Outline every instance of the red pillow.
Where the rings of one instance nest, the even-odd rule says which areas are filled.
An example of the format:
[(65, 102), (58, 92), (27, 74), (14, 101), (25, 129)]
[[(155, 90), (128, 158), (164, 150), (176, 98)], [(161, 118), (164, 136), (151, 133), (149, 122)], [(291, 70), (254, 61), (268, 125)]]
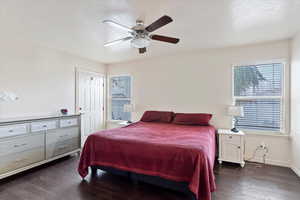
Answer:
[(177, 124), (186, 125), (197, 125), (208, 126), (209, 124), (210, 119), (212, 118), (212, 114), (198, 113), (176, 113), (174, 118), (173, 123)]
[(141, 121), (146, 122), (158, 122), (171, 123), (174, 116), (174, 112), (160, 111), (146, 111), (143, 115), (141, 119)]

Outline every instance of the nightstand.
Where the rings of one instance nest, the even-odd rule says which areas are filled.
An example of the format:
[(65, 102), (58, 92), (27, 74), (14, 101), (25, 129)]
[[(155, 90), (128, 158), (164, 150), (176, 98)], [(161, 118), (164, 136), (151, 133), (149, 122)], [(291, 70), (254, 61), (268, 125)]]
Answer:
[(119, 128), (124, 127), (130, 124), (131, 123), (129, 123), (126, 121), (107, 121), (106, 128), (107, 129)]
[(132, 124), (132, 122), (130, 123), (127, 121), (121, 121), (123, 122), (119, 122), (118, 124), (121, 128), (122, 127)]
[(218, 129), (219, 139), (219, 162), (221, 165), (223, 161), (235, 163), (239, 163), (243, 168), (245, 164), (244, 157), (244, 138), (245, 134), (241, 131), (237, 133), (231, 131), (227, 129)]

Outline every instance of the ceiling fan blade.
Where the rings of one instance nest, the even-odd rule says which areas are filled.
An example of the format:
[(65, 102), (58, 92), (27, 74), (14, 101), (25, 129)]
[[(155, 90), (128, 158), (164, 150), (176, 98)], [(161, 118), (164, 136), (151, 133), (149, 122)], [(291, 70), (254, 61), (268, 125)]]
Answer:
[(106, 47), (117, 44), (121, 42), (127, 41), (132, 39), (134, 37), (127, 37), (120, 39), (105, 43), (104, 46)]
[(150, 37), (152, 40), (156, 40), (170, 43), (174, 43), (175, 44), (179, 42), (180, 40), (181, 39), (169, 37), (161, 35), (150, 35)]
[(106, 23), (120, 29), (130, 32), (134, 32), (132, 29), (124, 25), (118, 23), (111, 20), (104, 20), (103, 23)]
[(146, 47), (142, 48), (139, 48), (139, 53), (142, 54), (146, 52)]
[(162, 27), (163, 26), (164, 26), (173, 21), (172, 18), (166, 15), (163, 16), (148, 26), (147, 25), (146, 29), (148, 32), (152, 32)]

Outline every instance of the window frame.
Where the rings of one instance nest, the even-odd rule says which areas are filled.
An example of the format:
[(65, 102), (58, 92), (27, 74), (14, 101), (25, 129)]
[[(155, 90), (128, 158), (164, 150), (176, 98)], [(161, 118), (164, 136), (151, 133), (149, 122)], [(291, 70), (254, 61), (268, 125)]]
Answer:
[[(231, 72), (232, 78), (231, 76), (232, 83), (231, 85), (232, 105), (236, 105), (236, 101), (239, 100), (246, 100), (267, 99), (280, 99), (281, 101), (281, 106), (280, 110), (281, 114), (280, 130), (276, 131), (266, 130), (242, 129), (248, 133), (263, 135), (265, 134), (268, 135), (274, 135), (278, 136), (283, 135), (289, 135), (287, 134), (288, 128), (286, 118), (288, 114), (287, 111), (289, 111), (287, 101), (286, 102), (287, 95), (287, 91), (286, 84), (287, 86), (286, 80), (288, 80), (286, 69), (287, 64), (286, 59), (273, 59), (275, 60), (271, 60), (256, 62), (244, 63), (232, 64), (231, 68)], [(260, 65), (273, 64), (276, 63), (281, 63), (283, 66), (282, 72), (281, 77), (282, 75), (282, 81), (281, 96), (238, 96), (238, 97), (234, 95), (234, 85), (235, 87), (234, 71), (235, 67), (249, 66), (254, 65)], [(234, 123), (233, 116), (232, 119), (232, 126)]]
[[(133, 104), (133, 76), (130, 74), (117, 74), (115, 75), (109, 75), (107, 81), (108, 81), (107, 85), (108, 85), (107, 91), (108, 107), (107, 111), (109, 112), (107, 114), (108, 118), (108, 122), (123, 122), (127, 120), (113, 120), (112, 117), (112, 101), (113, 99), (118, 100), (130, 100), (130, 103)], [(111, 87), (111, 78), (116, 77), (123, 77), (125, 76), (130, 77), (130, 98), (113, 98), (110, 93)], [(132, 114), (130, 120), (132, 121)]]

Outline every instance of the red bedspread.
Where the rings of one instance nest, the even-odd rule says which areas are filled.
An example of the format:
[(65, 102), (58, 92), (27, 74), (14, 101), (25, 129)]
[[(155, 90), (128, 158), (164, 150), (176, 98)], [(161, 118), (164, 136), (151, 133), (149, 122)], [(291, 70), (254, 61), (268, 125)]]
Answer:
[(126, 127), (102, 131), (93, 134), (88, 137), (85, 143), (81, 156), (78, 170), (80, 175), (84, 178), (88, 173), (88, 166), (97, 165), (112, 167), (119, 169), (148, 175), (157, 176), (174, 181), (181, 181), (188, 182), (190, 190), (194, 193), (199, 200), (211, 200), (211, 193), (216, 189), (213, 171), (216, 144), (215, 139), (215, 129), (211, 126), (189, 126), (164, 123), (138, 122)]

